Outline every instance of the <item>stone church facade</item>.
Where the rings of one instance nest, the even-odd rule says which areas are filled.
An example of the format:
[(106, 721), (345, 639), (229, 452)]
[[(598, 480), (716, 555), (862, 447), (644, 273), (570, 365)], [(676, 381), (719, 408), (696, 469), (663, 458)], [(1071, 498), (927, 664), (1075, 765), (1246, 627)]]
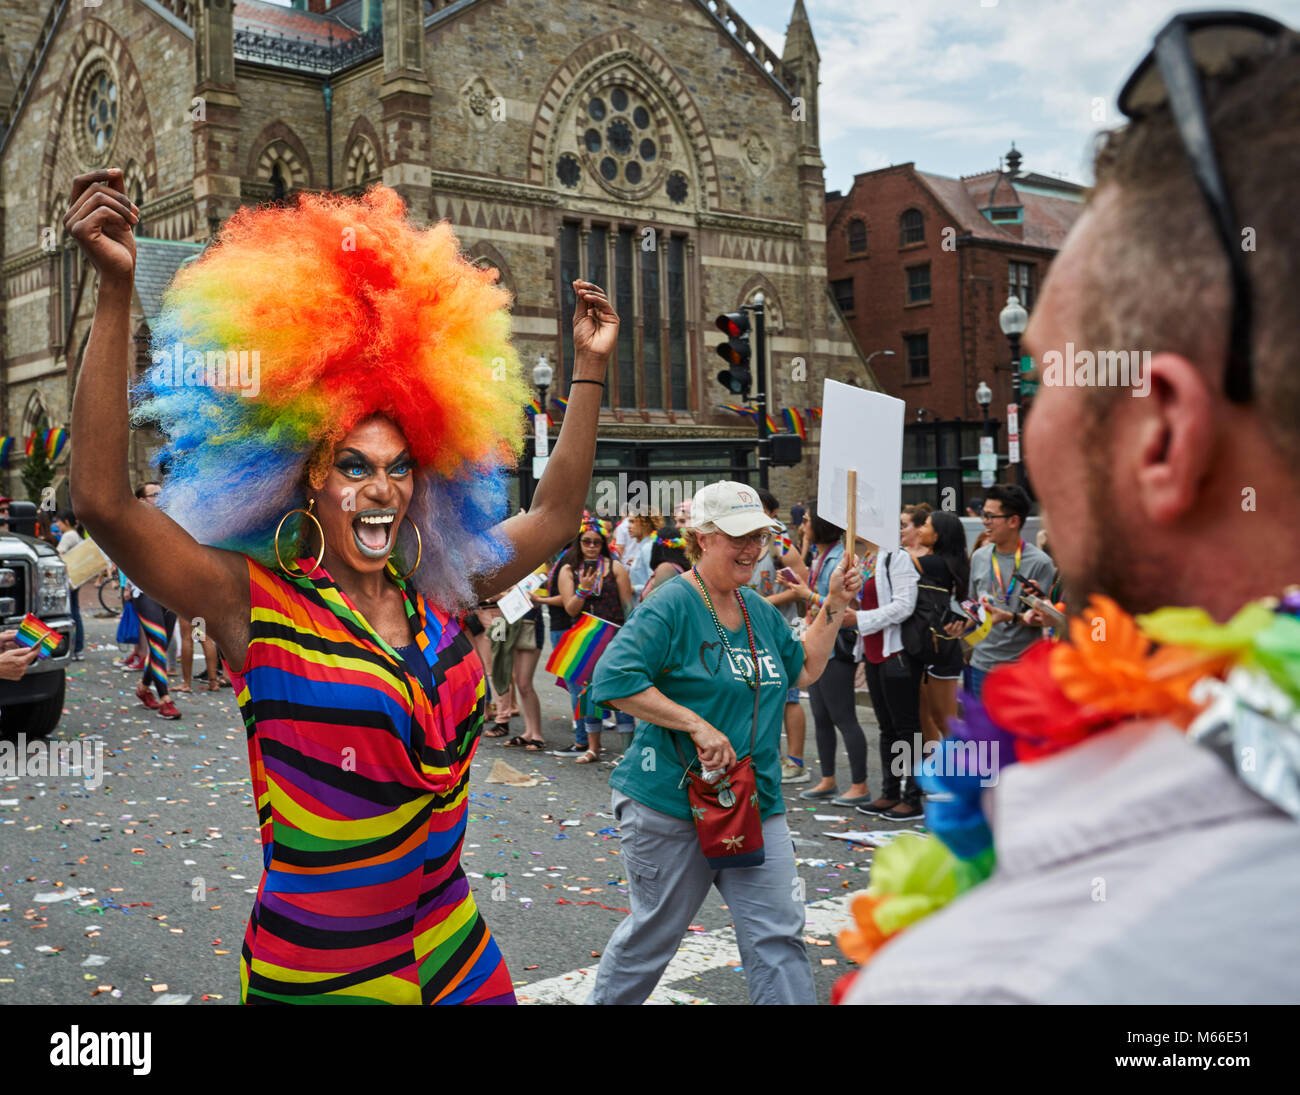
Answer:
[[(134, 327), (136, 370), (148, 366), (148, 332), (166, 282), (240, 205), (292, 199), (296, 191), (331, 189), (353, 195), (380, 181), (402, 193), (416, 222), (449, 220), (470, 257), (495, 267), (514, 296), (514, 334), (526, 371), (545, 355), (556, 371), (550, 395), (563, 395), (572, 361), (570, 281), (581, 276), (605, 286), (622, 317), (619, 345), (608, 376), (596, 477), (695, 481), (751, 475), (753, 426), (718, 405), (736, 400), (717, 383), (715, 316), (765, 294), (769, 324), (769, 413), (820, 405), (823, 377), (878, 388), (827, 287), (823, 171), (818, 142), (818, 54), (802, 1), (796, 0), (782, 56), (775, 55), (724, 0), (344, 0), (301, 0), (299, 9), (241, 0), (8, 0), (0, 58), (0, 433), (19, 438), (0, 487), (21, 497), (22, 446), (39, 418), (65, 427), (95, 300), (94, 273), (64, 236), (62, 224), (72, 177), (95, 166), (120, 166), (141, 213)], [(811, 422), (802, 465), (773, 471), (772, 484), (784, 503), (816, 495), (816, 431)], [(152, 437), (132, 436), (133, 479), (147, 478)], [(59, 500), (66, 500), (67, 452), (58, 459)]]

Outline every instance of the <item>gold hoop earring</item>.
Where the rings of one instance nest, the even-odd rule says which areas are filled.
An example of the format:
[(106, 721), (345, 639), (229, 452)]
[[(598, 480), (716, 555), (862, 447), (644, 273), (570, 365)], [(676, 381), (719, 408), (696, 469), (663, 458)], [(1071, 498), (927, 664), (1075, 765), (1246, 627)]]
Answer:
[(404, 515), (403, 519), (409, 522), (412, 526), (417, 538), (417, 558), (415, 563), (412, 567), (406, 574), (399, 576), (399, 580), (406, 581), (418, 569), (422, 555), (422, 540), (418, 526), (408, 515)]
[[(308, 577), (320, 567), (325, 551), (325, 542), (322, 528), (318, 520), (310, 511), (314, 506), (314, 499), (311, 499), (307, 509), (294, 509), (285, 514), (277, 526), (274, 538), (274, 546), (278, 564), (285, 574), (291, 577), (301, 576)], [(321, 550), (311, 572), (302, 572), (299, 566), (297, 576), (284, 565), (278, 546), (278, 538), (285, 522), (293, 513), (302, 513), (316, 525), (321, 541)]]

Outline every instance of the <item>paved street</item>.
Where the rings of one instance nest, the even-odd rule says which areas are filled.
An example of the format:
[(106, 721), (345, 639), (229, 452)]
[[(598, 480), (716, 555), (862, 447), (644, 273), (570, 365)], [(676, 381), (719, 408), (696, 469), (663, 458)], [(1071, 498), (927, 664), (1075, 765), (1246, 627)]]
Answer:
[[(237, 1003), (240, 942), (261, 869), (244, 734), (230, 690), (176, 697), (184, 718), (168, 723), (145, 710), (133, 697), (137, 677), (111, 665), (122, 653), (112, 642), (116, 620), (87, 618), (87, 658), (70, 672), (66, 713), (55, 739), (68, 742), (99, 735), (105, 742), (104, 783), (90, 792), (76, 775), (0, 777), (0, 1003)], [(471, 782), (472, 804), (464, 861), (481, 908), (504, 953), (521, 1000), (539, 1003), (580, 1002), (599, 953), (629, 904), (609, 808), (608, 766), (580, 766), (563, 757), (529, 755), (487, 739), (480, 746)], [(809, 807), (797, 798), (798, 786), (786, 794), (809, 906), (807, 936), (820, 1000), (826, 1002), (835, 978), (850, 968), (832, 940), (847, 919), (846, 896), (865, 886), (871, 850), (821, 836), (827, 830), (897, 828), (838, 807)], [(714, 889), (651, 1001), (664, 1003), (745, 1003), (747, 998), (729, 913)], [(564, 745), (567, 696), (539, 666), (537, 677), (548, 744)], [(485, 782), (498, 758), (543, 782), (517, 789)], [(866, 706), (859, 713), (870, 739), (871, 790), (879, 788), (874, 721)], [(847, 785), (847, 758), (838, 763), (842, 787)]]

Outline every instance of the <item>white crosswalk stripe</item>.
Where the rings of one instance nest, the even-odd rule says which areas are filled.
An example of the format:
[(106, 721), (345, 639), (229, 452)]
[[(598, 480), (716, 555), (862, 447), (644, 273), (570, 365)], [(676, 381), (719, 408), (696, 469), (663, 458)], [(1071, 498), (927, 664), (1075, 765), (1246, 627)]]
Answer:
[[(711, 970), (728, 967), (730, 962), (739, 962), (740, 957), (733, 926), (704, 933), (688, 933), (667, 968), (658, 986), (647, 1000), (646, 1004), (708, 1004), (712, 1002), (680, 987), (679, 983)], [(594, 965), (575, 970), (531, 984), (515, 986), (520, 1004), (582, 1004), (590, 993), (597, 969)], [(833, 939), (852, 922), (849, 904), (852, 893), (812, 902), (806, 906), (806, 935)]]

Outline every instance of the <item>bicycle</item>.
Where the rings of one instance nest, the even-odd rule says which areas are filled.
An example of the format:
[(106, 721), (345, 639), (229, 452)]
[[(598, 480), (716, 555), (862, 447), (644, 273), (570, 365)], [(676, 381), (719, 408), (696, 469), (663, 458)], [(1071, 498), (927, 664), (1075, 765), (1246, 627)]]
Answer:
[(123, 598), (121, 585), (116, 572), (110, 572), (97, 584), (97, 593), (98, 599), (103, 609), (112, 616), (119, 616), (123, 609)]

